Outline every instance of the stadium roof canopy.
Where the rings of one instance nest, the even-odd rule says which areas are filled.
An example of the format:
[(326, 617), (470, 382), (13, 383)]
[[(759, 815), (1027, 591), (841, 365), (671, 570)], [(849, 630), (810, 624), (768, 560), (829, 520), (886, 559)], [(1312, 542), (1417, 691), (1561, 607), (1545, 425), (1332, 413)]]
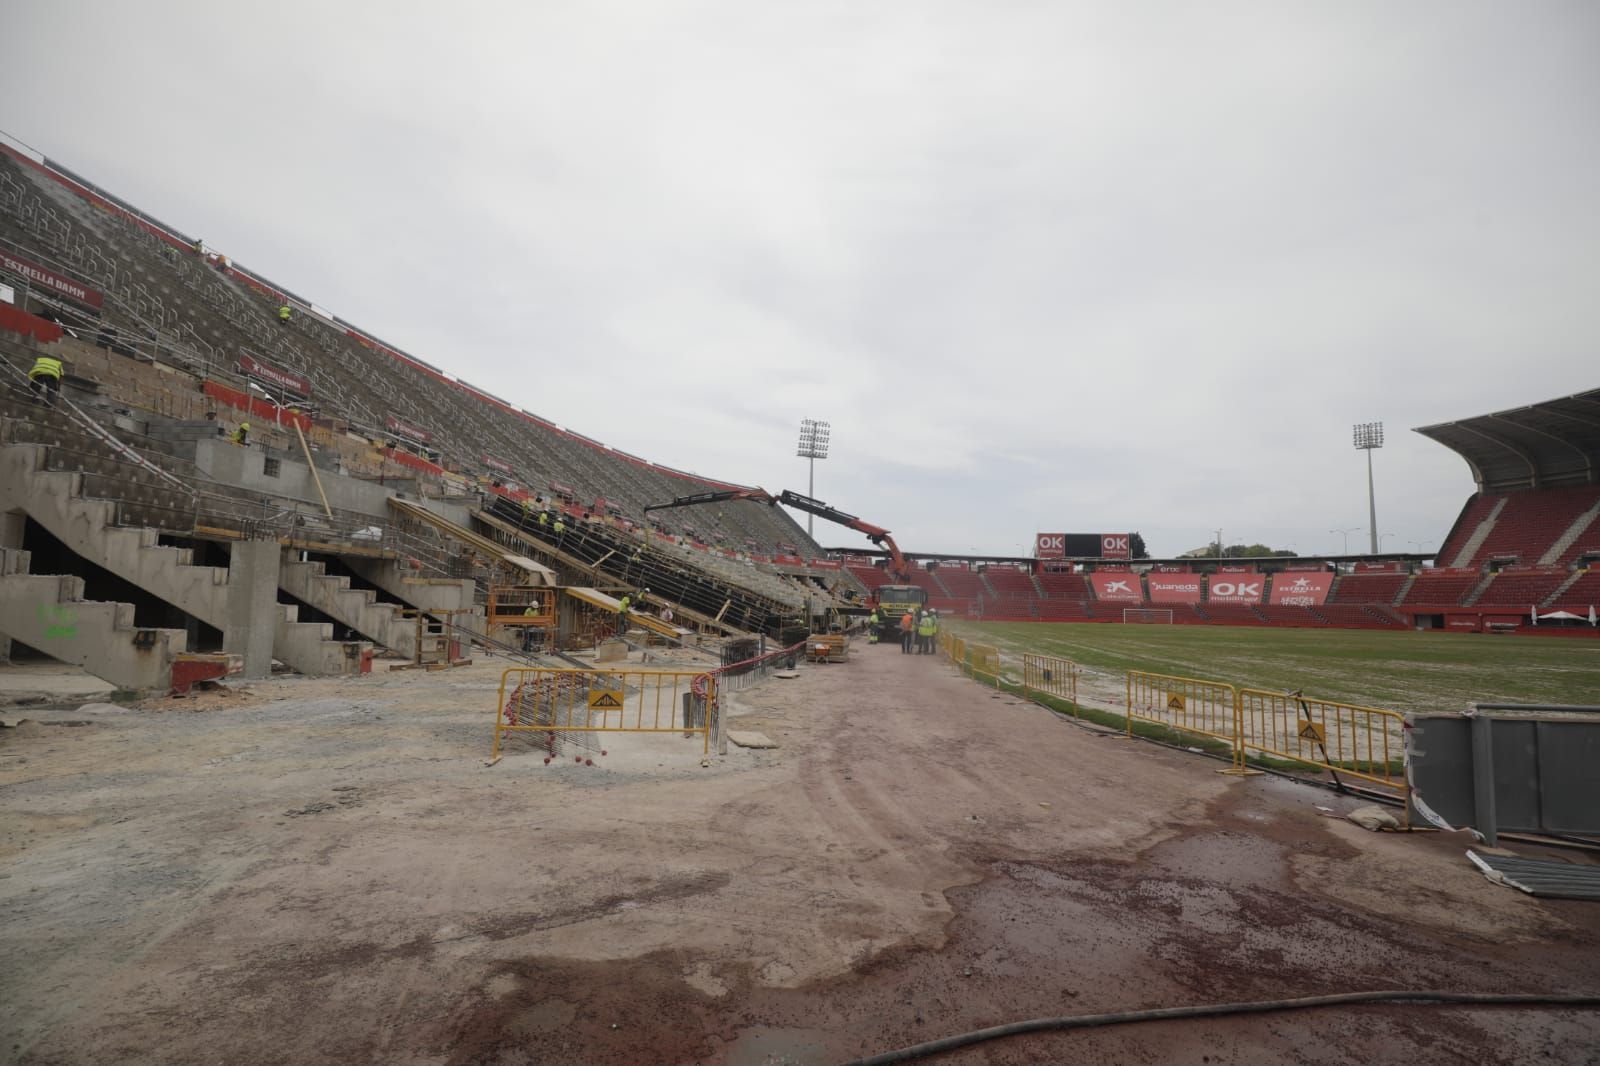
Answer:
[(1416, 428), (1417, 432), (1442, 444), (1465, 458), (1482, 492), (1499, 492), (1600, 483), (1600, 388), (1565, 397), (1485, 415)]

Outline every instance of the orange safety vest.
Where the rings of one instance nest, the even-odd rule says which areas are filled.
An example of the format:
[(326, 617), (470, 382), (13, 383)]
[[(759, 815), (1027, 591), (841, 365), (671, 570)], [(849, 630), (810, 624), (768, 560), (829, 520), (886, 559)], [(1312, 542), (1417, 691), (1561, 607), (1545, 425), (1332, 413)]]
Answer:
[(900, 621), (900, 628), (903, 633), (908, 633), (913, 631), (914, 627), (914, 620), (911, 613), (907, 612), (902, 617)]

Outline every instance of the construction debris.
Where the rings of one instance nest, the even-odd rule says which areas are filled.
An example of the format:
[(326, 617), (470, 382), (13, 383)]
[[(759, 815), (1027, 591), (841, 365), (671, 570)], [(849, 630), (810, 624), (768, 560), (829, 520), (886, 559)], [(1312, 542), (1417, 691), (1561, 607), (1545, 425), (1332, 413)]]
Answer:
[(1365, 829), (1376, 832), (1387, 829), (1396, 830), (1402, 828), (1400, 821), (1385, 808), (1377, 805), (1370, 805), (1351, 811), (1346, 817), (1351, 821)]
[(1528, 859), (1512, 855), (1497, 855), (1467, 850), (1467, 857), (1491, 882), (1514, 888), (1534, 896), (1594, 900), (1600, 900), (1600, 866), (1582, 865), (1553, 860)]

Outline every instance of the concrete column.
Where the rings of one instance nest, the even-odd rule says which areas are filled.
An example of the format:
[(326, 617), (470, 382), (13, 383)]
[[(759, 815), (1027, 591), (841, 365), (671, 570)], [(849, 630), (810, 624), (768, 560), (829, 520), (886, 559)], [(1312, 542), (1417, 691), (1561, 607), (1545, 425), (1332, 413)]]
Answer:
[(243, 676), (247, 678), (270, 677), (278, 608), (277, 603), (281, 549), (275, 540), (242, 541), (231, 546), (228, 593), (222, 649), (228, 653), (241, 655), (244, 661)]
[[(23, 549), (26, 517), (23, 511), (17, 510), (0, 513), (0, 548)], [(8, 664), (10, 660), (12, 640), (8, 637), (0, 634), (0, 664)]]

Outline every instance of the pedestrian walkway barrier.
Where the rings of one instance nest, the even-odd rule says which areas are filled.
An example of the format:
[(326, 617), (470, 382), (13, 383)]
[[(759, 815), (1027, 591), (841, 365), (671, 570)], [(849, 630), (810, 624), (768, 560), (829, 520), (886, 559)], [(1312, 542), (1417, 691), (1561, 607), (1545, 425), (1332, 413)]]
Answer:
[(678, 733), (700, 736), (702, 754), (709, 752), (710, 734), (715, 725), (705, 708), (715, 706), (717, 679), (699, 671), (596, 670), (513, 667), (502, 671), (492, 757), (499, 759), (506, 738), (522, 733), (544, 741), (553, 753), (558, 739), (571, 734), (622, 733)]
[(1241, 759), (1250, 753), (1307, 764), (1403, 793), (1406, 788), (1404, 757), (1404, 717), (1399, 712), (1306, 697), (1298, 692), (1281, 693), (1247, 688), (1237, 691)]
[(1234, 748), (1235, 769), (1242, 769), (1242, 762), (1238, 741), (1237, 691), (1233, 685), (1214, 681), (1129, 670), (1126, 676), (1126, 726), (1131, 736), (1135, 719), (1148, 721), (1179, 731), (1226, 742)]
[(1025, 694), (1040, 693), (1072, 702), (1076, 714), (1078, 665), (1071, 660), (1055, 657), (1025, 653), (1022, 657), (1023, 673), (1023, 685)]

